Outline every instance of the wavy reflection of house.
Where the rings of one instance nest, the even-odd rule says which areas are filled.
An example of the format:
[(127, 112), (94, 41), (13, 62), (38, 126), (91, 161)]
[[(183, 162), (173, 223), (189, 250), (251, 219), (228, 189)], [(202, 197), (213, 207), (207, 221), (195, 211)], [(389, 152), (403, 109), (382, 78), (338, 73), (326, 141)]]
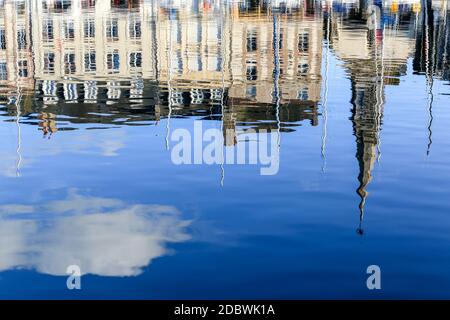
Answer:
[(5, 104), (13, 102), (19, 99), (21, 95), (25, 95), (25, 99), (22, 99), (22, 103), (27, 106), (30, 102), (30, 98), (26, 95), (34, 90), (34, 71), (33, 58), (31, 50), (31, 21), (29, 15), (31, 7), (29, 1), (5, 1), (0, 10), (0, 101)]
[[(309, 119), (313, 125), (317, 124), (317, 104), (320, 99), (320, 78), (322, 27), (308, 3), (289, 4), (290, 15), (294, 15), (295, 19), (285, 14), (280, 15), (280, 8), (270, 7), (264, 2), (247, 3), (245, 7), (240, 3), (185, 1), (165, 6), (165, 2), (149, 1), (72, 0), (68, 1), (35, 1), (28, 11), (34, 28), (26, 27), (30, 34), (26, 39), (32, 39), (35, 66), (28, 71), (32, 83), (36, 82), (36, 93), (29, 111), (23, 114), (30, 119), (46, 117), (34, 115), (34, 111), (54, 114), (58, 124), (58, 115), (66, 116), (63, 125), (83, 122), (121, 124), (131, 124), (146, 121), (157, 121), (170, 115), (179, 116), (199, 115), (206, 119), (223, 120), (225, 129), (247, 124), (267, 128), (267, 120), (273, 122), (279, 117), (283, 131), (293, 130), (289, 123)], [(277, 53), (280, 57), (280, 107), (278, 116), (274, 112), (274, 31), (278, 40)], [(279, 26), (275, 31), (273, 21), (276, 15)], [(4, 49), (9, 53), (16, 52), (14, 47)]]
[(428, 77), (432, 77), (439, 78), (443, 80), (450, 80), (450, 61), (449, 57), (450, 49), (450, 4), (446, 1), (426, 1), (424, 10), (421, 13), (417, 27), (416, 48), (413, 63), (414, 71), (420, 74), (424, 74)]

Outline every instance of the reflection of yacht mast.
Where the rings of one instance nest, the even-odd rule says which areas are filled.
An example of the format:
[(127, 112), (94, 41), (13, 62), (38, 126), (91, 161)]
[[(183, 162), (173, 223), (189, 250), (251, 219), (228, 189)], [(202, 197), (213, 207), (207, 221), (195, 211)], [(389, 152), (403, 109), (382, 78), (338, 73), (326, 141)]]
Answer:
[[(225, 84), (225, 78), (224, 80), (225, 72), (225, 61), (226, 57), (225, 50), (225, 31), (224, 14), (227, 12), (222, 5), (220, 9), (224, 11), (221, 14), (221, 45), (222, 65), (221, 63), (222, 88), (220, 104), (221, 116), (221, 132), (223, 132), (224, 123), (224, 106)], [(224, 184), (225, 171), (224, 168), (224, 147), (225, 149), (224, 143), (222, 143), (221, 150), (221, 161), (220, 165), (221, 171), (221, 176), (220, 185), (223, 186)]]
[(280, 68), (279, 49), (280, 41), (279, 37), (280, 29), (279, 31), (280, 26), (278, 21), (279, 17), (277, 14), (273, 13), (273, 39), (274, 61), (274, 69), (273, 73), (274, 87), (273, 97), (275, 102), (276, 110), (277, 132), (277, 139), (278, 151), (280, 147), (280, 138), (281, 140), (280, 133), (281, 125), (280, 118), (279, 113), (280, 115), (280, 97), (279, 86)]
[[(377, 145), (377, 161), (379, 161), (381, 156), (381, 119), (382, 111), (384, 103), (383, 93), (384, 85), (384, 75), (385, 71), (384, 58), (384, 46), (385, 30), (385, 26), (383, 22), (381, 41), (381, 70), (379, 83), (377, 87), (377, 91), (376, 118), (376, 123)], [(378, 62), (377, 63), (377, 74), (378, 72)], [(376, 47), (375, 51), (378, 52)]]
[(152, 58), (154, 66), (155, 77), (156, 82), (160, 81), (159, 80), (159, 76), (158, 59), (158, 43), (156, 35), (157, 31), (157, 27), (156, 26), (158, 23), (157, 18), (158, 20), (158, 14), (155, 15), (155, 0), (152, 0), (151, 5), (151, 20), (152, 42)]
[[(14, 103), (16, 107), (16, 115), (17, 137), (17, 145), (16, 152), (17, 156), (16, 169), (16, 176), (20, 178), (20, 167), (22, 162), (21, 149), (21, 130), (20, 123), (21, 111), (20, 107), (22, 96), (22, 92), (21, 87), (19, 82), (20, 76), (19, 74), (20, 70), (19, 61), (19, 57), (18, 57), (20, 53), (18, 49), (16, 51), (15, 64), (16, 70), (15, 77), (17, 89), (16, 96)], [(18, 37), (18, 42), (19, 40), (22, 48), (24, 45), (24, 40), (22, 37)], [(17, 11), (15, 17), (14, 25), (17, 25)]]
[(325, 170), (326, 164), (326, 150), (327, 130), (328, 112), (327, 108), (328, 96), (328, 81), (329, 61), (330, 39), (330, 33), (332, 13), (332, 7), (328, 13), (327, 25), (326, 46), (325, 65), (324, 88), (323, 112), (323, 122), (322, 139), (321, 154), (323, 163), (322, 164), (322, 172), (326, 171)]
[(444, 31), (443, 30), (444, 36), (444, 48), (442, 65), (444, 66), (447, 65), (447, 61), (448, 51), (447, 53), (449, 36), (449, 30), (447, 27), (447, 14), (448, 6), (446, 1), (443, 1), (442, 4), (442, 11), (441, 15), (443, 18), (442, 28)]
[[(428, 132), (427, 157), (429, 154), (431, 149), (432, 141), (432, 123), (433, 121), (432, 106), (434, 98), (433, 94), (434, 74), (434, 55), (435, 37), (435, 33), (433, 30), (433, 43), (431, 44), (433, 53), (431, 59), (429, 54), (430, 52), (430, 38), (429, 40), (430, 32), (430, 28), (429, 24), (430, 20), (429, 13), (429, 8), (431, 12), (431, 4), (428, 0), (423, 0), (426, 2), (424, 7), (425, 33), (425, 60), (427, 92), (427, 107), (429, 115), (429, 119), (427, 128)], [(430, 66), (430, 59), (431, 61), (431, 69)]]
[(169, 110), (166, 122), (166, 149), (169, 150), (169, 146), (170, 126), (170, 122), (172, 111), (172, 90), (171, 86), (172, 74), (172, 20), (169, 20), (168, 32), (169, 34), (168, 41), (167, 60), (167, 64), (168, 82), (167, 80), (168, 88), (168, 106)]
[(446, 2), (447, 1), (443, 1), (443, 5), (442, 14), (444, 20), (442, 26), (443, 24), (444, 36), (444, 48), (443, 61), (442, 63), (444, 66), (447, 65), (447, 61), (448, 51), (447, 53), (449, 36), (449, 30), (447, 27), (447, 14), (448, 6)]
[(21, 151), (21, 134), (20, 119), (21, 115), (20, 104), (21, 96), (20, 87), (18, 83), (17, 85), (18, 91), (16, 101), (15, 99), (16, 109), (16, 116), (17, 136), (17, 147), (16, 151), (17, 155), (16, 172), (16, 176), (20, 178), (20, 168), (22, 160)]

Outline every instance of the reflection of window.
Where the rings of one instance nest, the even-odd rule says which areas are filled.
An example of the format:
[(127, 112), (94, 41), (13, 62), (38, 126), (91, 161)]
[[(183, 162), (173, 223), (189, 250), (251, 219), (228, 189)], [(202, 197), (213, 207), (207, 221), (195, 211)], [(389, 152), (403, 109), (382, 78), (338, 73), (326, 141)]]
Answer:
[(54, 53), (50, 52), (46, 52), (48, 53), (44, 53), (44, 72), (49, 73), (54, 73), (55, 57)]
[(26, 7), (25, 5), (25, 1), (16, 1), (15, 4), (17, 13), (20, 14), (24, 14), (25, 12)]
[(307, 61), (301, 61), (298, 65), (298, 75), (303, 75), (307, 74), (309, 69), (309, 65)]
[(120, 59), (119, 54), (116, 50), (115, 52), (109, 53), (107, 55), (107, 69), (111, 72), (119, 72), (120, 64)]
[(92, 8), (95, 6), (95, 2), (97, 1), (94, 0), (83, 0), (81, 1), (82, 7), (83, 9)]
[(191, 104), (201, 104), (204, 98), (204, 95), (202, 90), (200, 89), (196, 89), (194, 88), (190, 90), (191, 102)]
[(183, 97), (182, 92), (181, 92), (176, 89), (172, 88), (169, 92), (169, 98), (171, 105), (175, 106), (182, 105), (183, 103)]
[(130, 67), (141, 67), (142, 63), (142, 54), (139, 52), (133, 52), (135, 53), (130, 53), (129, 60)]
[(44, 96), (43, 99), (44, 104), (54, 104), (58, 101), (58, 97), (56, 95), (57, 89), (56, 84), (54, 80), (44, 80), (42, 85), (43, 93)]
[(256, 30), (248, 30), (247, 33), (247, 51), (249, 52), (256, 51), (257, 49), (257, 37)]
[(131, 81), (130, 98), (142, 98), (144, 86), (143, 80), (141, 79), (136, 79)]
[(110, 40), (118, 40), (118, 19), (116, 18), (112, 18), (114, 19), (109, 19), (106, 24), (106, 37)]
[(64, 21), (63, 26), (63, 38), (66, 39), (74, 39), (75, 30), (73, 21)]
[(0, 29), (0, 49), (5, 50), (6, 48), (6, 36), (5, 31), (4, 29)]
[(27, 60), (22, 60), (18, 61), (18, 71), (19, 77), (28, 77), (28, 71), (27, 64)]
[(58, 9), (58, 11), (61, 11), (66, 12), (71, 6), (72, 5), (71, 0), (66, 1), (62, 0), (57, 0), (59, 1), (54, 1), (54, 9)]
[(303, 101), (308, 100), (309, 96), (308, 98), (308, 90), (307, 88), (303, 88), (298, 91), (298, 95), (297, 97), (298, 99)]
[(84, 36), (87, 38), (91, 38), (95, 37), (95, 23), (94, 19), (91, 18), (87, 18), (84, 22)]
[(7, 66), (6, 62), (0, 62), (0, 80), (7, 80), (7, 75), (8, 77), (7, 70)]
[(223, 58), (221, 52), (218, 52), (217, 56), (218, 56), (217, 60), (216, 69), (215, 71), (221, 71), (222, 69)]
[(182, 54), (180, 49), (178, 49), (175, 54), (172, 55), (171, 60), (170, 67), (171, 65), (171, 70), (176, 72), (181, 73), (183, 70), (183, 63)]
[(253, 81), (257, 80), (257, 67), (255, 62), (247, 62), (247, 66), (246, 73), (247, 80), (252, 81)]
[(56, 84), (54, 80), (44, 80), (43, 83), (42, 87), (44, 96), (56, 96), (56, 90), (57, 92)]
[(107, 91), (107, 95), (108, 99), (119, 99), (121, 95), (120, 84), (119, 82), (107, 82), (107, 86), (108, 90)]
[(130, 38), (134, 39), (138, 39), (141, 38), (141, 22), (136, 20), (129, 23), (129, 34)]
[(197, 67), (198, 67), (197, 71), (202, 71), (203, 69), (202, 57), (201, 56), (199, 52), (197, 55)]
[(52, 19), (48, 19), (43, 21), (43, 39), (46, 40), (53, 40), (54, 36), (53, 20)]
[(88, 103), (92, 103), (96, 101), (97, 95), (98, 94), (97, 83), (96, 81), (85, 81), (84, 86), (84, 94), (85, 102)]
[(257, 89), (256, 86), (248, 86), (246, 89), (246, 98), (255, 98), (257, 93)]
[(66, 53), (64, 57), (64, 68), (65, 74), (72, 74), (76, 72), (75, 57), (75, 53)]
[(221, 89), (211, 89), (210, 92), (210, 99), (213, 101), (220, 101), (222, 99), (223, 93)]
[(85, 73), (86, 72), (92, 72), (96, 71), (96, 55), (95, 51), (93, 51), (91, 52), (85, 53), (84, 58)]
[(77, 85), (74, 83), (66, 83), (63, 85), (64, 91), (64, 97), (66, 101), (71, 102), (76, 102), (77, 98), (78, 98)]
[(17, 32), (17, 39), (18, 49), (25, 49), (27, 45), (26, 42), (26, 34), (25, 29), (19, 29)]
[(309, 50), (309, 34), (306, 32), (304, 32), (299, 34), (298, 48), (299, 52), (308, 52)]

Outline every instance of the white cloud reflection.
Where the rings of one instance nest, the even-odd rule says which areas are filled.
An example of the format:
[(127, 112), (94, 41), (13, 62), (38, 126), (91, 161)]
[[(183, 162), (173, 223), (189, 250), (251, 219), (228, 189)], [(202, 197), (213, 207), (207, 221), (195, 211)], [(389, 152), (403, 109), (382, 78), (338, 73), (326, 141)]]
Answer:
[(37, 206), (14, 204), (0, 206), (0, 271), (21, 268), (34, 269), (39, 272), (54, 275), (65, 275), (66, 267), (73, 264), (79, 265), (83, 274), (92, 274), (106, 276), (134, 276), (140, 274), (143, 268), (150, 264), (153, 259), (168, 254), (167, 243), (188, 241), (190, 238), (186, 231), (191, 221), (182, 220), (180, 212), (172, 206), (150, 205), (128, 205), (116, 199), (99, 198), (82, 196), (72, 189), (66, 199)]

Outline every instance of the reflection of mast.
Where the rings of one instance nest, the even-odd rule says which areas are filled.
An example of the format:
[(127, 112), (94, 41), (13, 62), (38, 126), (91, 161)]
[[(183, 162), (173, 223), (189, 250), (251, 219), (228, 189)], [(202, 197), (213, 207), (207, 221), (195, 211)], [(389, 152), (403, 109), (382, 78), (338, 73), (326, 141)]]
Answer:
[[(226, 57), (225, 50), (225, 26), (223, 14), (227, 13), (225, 9), (224, 12), (221, 12), (221, 47), (222, 63), (221, 65), (222, 87), (220, 104), (221, 116), (221, 132), (223, 132), (224, 124), (223, 125), (224, 117), (224, 105), (225, 85), (225, 81), (224, 77), (225, 69), (225, 61)], [(221, 146), (221, 161), (220, 165), (221, 171), (221, 176), (220, 185), (223, 186), (224, 184), (225, 171), (224, 168), (224, 143)], [(223, 10), (223, 6), (221, 6), (221, 10)]]
[(328, 112), (327, 108), (328, 96), (328, 82), (329, 60), (330, 36), (331, 20), (332, 14), (331, 9), (328, 12), (327, 27), (326, 44), (327, 42), (326, 48), (325, 65), (324, 88), (323, 112), (323, 120), (322, 141), (321, 154), (323, 162), (322, 165), (322, 172), (326, 171), (325, 170), (326, 164), (326, 150), (327, 128)]
[[(17, 156), (16, 169), (16, 176), (20, 178), (20, 169), (22, 161), (21, 150), (21, 130), (20, 123), (21, 111), (20, 107), (22, 96), (22, 92), (21, 87), (19, 82), (20, 76), (19, 56), (20, 54), (18, 47), (16, 51), (15, 61), (16, 73), (15, 72), (16, 80), (16, 84), (17, 88), (16, 97), (14, 101), (16, 108), (16, 115), (17, 137), (17, 145), (16, 152)], [(22, 37), (18, 37), (18, 41), (20, 41), (20, 47), (25, 47), (24, 39)], [(15, 20), (13, 24), (17, 26), (17, 11), (15, 11), (15, 17), (14, 15)]]
[[(376, 117), (376, 122), (377, 144), (377, 161), (379, 161), (381, 156), (381, 122), (382, 110), (384, 103), (383, 93), (384, 83), (384, 75), (385, 71), (384, 58), (384, 46), (385, 30), (385, 26), (383, 22), (381, 41), (381, 71), (379, 79), (379, 84), (377, 87), (377, 94)], [(377, 64), (377, 77), (378, 75), (378, 62)], [(375, 49), (377, 53), (377, 48), (375, 48)]]
[[(429, 17), (429, 9), (431, 13), (431, 4), (428, 0), (424, 8), (425, 31), (425, 60), (427, 91), (427, 101), (428, 99), (427, 107), (429, 115), (429, 120), (427, 128), (428, 134), (427, 155), (429, 155), (431, 149), (432, 141), (432, 125), (433, 119), (432, 110), (432, 106), (434, 98), (433, 93), (433, 87), (434, 79), (433, 81), (434, 74), (434, 48), (436, 43), (435, 38), (434, 25), (433, 28), (433, 43), (431, 43), (431, 50), (430, 47), (430, 30), (429, 23), (433, 21), (433, 16)], [(429, 56), (430, 50), (433, 51), (432, 57)], [(430, 66), (430, 60), (431, 62), (431, 69)]]
[(273, 39), (274, 61), (274, 72), (273, 70), (274, 89), (273, 96), (276, 108), (277, 133), (277, 146), (279, 152), (280, 144), (280, 138), (281, 140), (280, 133), (281, 126), (280, 117), (280, 97), (279, 86), (280, 68), (279, 47), (280, 43), (279, 35), (280, 31), (279, 29), (280, 27), (278, 19), (279, 18), (277, 14), (273, 13)]
[[(17, 147), (16, 151), (17, 155), (16, 172), (16, 176), (20, 178), (20, 168), (22, 160), (21, 151), (21, 133), (20, 120), (21, 114), (20, 107), (21, 93), (19, 91), (17, 98), (15, 102), (16, 106), (16, 116), (17, 136)], [(18, 92), (20, 89), (19, 84), (17, 84), (18, 88)]]
[(169, 146), (170, 126), (170, 122), (172, 111), (172, 89), (171, 87), (172, 73), (172, 21), (170, 18), (169, 22), (168, 31), (169, 35), (168, 39), (167, 62), (168, 82), (167, 80), (168, 88), (168, 106), (169, 110), (166, 122), (166, 149), (169, 150)]
[(442, 15), (444, 20), (442, 24), (443, 25), (444, 41), (444, 48), (443, 59), (442, 63), (443, 67), (447, 66), (447, 62), (448, 52), (447, 53), (448, 47), (448, 40), (450, 35), (448, 34), (449, 32), (449, 28), (447, 28), (447, 14), (448, 6), (446, 2), (443, 2), (443, 4)]

